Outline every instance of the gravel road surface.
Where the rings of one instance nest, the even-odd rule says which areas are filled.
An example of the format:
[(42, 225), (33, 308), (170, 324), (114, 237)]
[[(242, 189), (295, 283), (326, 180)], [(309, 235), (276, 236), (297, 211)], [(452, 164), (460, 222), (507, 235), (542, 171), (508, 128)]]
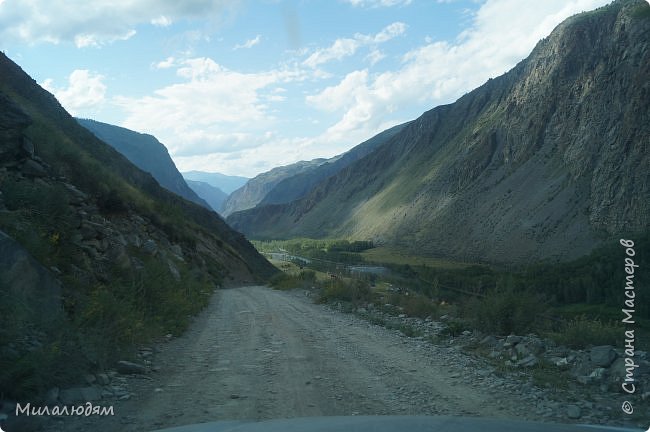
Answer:
[(301, 291), (281, 292), (260, 285), (218, 290), (209, 305), (184, 335), (158, 347), (153, 362), (158, 372), (124, 379), (132, 395), (128, 400), (114, 401), (115, 417), (70, 418), (54, 423), (50, 430), (65, 431), (144, 431), (165, 427), (218, 420), (247, 419), (252, 420), (311, 416), (392, 414), (432, 414), (524, 418), (535, 419), (518, 407), (517, 396), (495, 386), (482, 386), (475, 371), (470, 372), (460, 353), (408, 338), (354, 316), (340, 313), (322, 305), (317, 305)]

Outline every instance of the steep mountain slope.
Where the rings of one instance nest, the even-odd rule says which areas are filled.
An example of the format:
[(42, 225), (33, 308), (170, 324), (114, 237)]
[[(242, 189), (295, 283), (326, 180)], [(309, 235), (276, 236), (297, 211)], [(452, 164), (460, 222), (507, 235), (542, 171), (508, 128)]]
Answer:
[(224, 201), (227, 199), (228, 195), (220, 189), (207, 183), (199, 181), (186, 180), (188, 185), (197, 195), (208, 203), (212, 209), (217, 212), (221, 212)]
[(336, 156), (319, 165), (314, 166), (309, 169), (286, 178), (277, 183), (266, 195), (258, 205), (261, 206), (271, 204), (277, 204), (288, 203), (304, 196), (319, 183), (325, 179), (337, 173), (352, 163), (360, 159), (373, 151), (401, 131), (407, 124), (401, 124), (393, 127), (383, 132), (356, 146), (344, 154)]
[(241, 234), (233, 231), (214, 212), (184, 199), (160, 186), (154, 179), (75, 121), (56, 100), (4, 54), (0, 54), (0, 248), (2, 252), (0, 282), (0, 385), (6, 397), (19, 399), (67, 381), (81, 380), (83, 371), (111, 367), (117, 356), (132, 354), (134, 344), (144, 343), (152, 337), (181, 331), (188, 322), (189, 317), (205, 305), (216, 287), (234, 278), (250, 282), (271, 276), (275, 270)]
[(224, 193), (229, 194), (243, 186), (250, 178), (239, 176), (231, 176), (213, 172), (190, 171), (181, 173), (186, 180), (198, 181), (207, 183), (222, 190)]
[(166, 147), (153, 136), (136, 132), (125, 128), (88, 119), (76, 119), (80, 124), (89, 130), (99, 138), (110, 145), (122, 154), (135, 165), (144, 171), (149, 172), (158, 182), (163, 187), (191, 201), (209, 208), (208, 204), (195, 193), (186, 183), (169, 155)]
[(368, 239), (425, 254), (498, 262), (522, 262), (540, 258), (565, 259), (584, 254), (607, 238), (649, 230), (650, 222), (650, 160), (648, 148), (650, 133), (650, 6), (642, 0), (618, 0), (611, 5), (570, 18), (557, 27), (548, 38), (540, 41), (529, 57), (501, 77), (493, 79), (449, 105), (440, 106), (422, 115), (380, 148), (317, 186), (308, 196), (289, 204), (265, 206), (231, 215), (227, 222), (252, 237), (329, 236)]
[(243, 186), (232, 193), (225, 202), (223, 208), (223, 215), (226, 216), (234, 212), (255, 207), (267, 194), (271, 190), (282, 180), (303, 172), (320, 165), (325, 162), (325, 159), (317, 159), (310, 161), (302, 161), (286, 166), (277, 167), (267, 172), (258, 175), (250, 180)]

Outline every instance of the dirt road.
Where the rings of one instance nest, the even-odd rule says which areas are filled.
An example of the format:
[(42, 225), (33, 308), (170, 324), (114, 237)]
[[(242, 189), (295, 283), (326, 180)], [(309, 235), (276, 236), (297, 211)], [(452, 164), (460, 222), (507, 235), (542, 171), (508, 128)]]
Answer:
[(164, 345), (153, 361), (161, 370), (150, 375), (152, 379), (129, 378), (128, 387), (135, 395), (129, 400), (115, 402), (115, 418), (67, 419), (52, 429), (64, 431), (144, 431), (164, 427), (224, 419), (262, 419), (330, 415), (380, 414), (438, 414), (525, 417), (516, 411), (516, 395), (508, 396), (507, 389), (481, 387), (474, 373), (468, 373), (467, 365), (455, 360), (461, 357), (445, 349), (405, 337), (357, 318), (315, 304), (301, 292), (280, 292), (264, 287), (254, 286), (218, 291), (208, 308), (200, 315), (186, 334)]

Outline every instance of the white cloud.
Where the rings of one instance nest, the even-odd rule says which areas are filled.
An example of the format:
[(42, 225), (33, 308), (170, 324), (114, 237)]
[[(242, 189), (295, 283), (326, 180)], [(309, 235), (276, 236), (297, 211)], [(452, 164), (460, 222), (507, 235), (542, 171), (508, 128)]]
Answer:
[(68, 79), (68, 88), (56, 88), (50, 78), (41, 83), (42, 87), (54, 94), (65, 109), (72, 115), (79, 115), (94, 110), (104, 103), (106, 90), (106, 86), (103, 82), (104, 76), (85, 70), (73, 70)]
[(386, 57), (386, 55), (379, 50), (377, 49), (373, 49), (365, 58), (371, 65), (372, 66), (374, 65)]
[(157, 69), (167, 69), (172, 67), (176, 64), (176, 60), (175, 58), (170, 56), (163, 60), (155, 64), (154, 67)]
[(318, 50), (311, 54), (303, 63), (304, 65), (315, 68), (322, 64), (335, 60), (339, 60), (354, 55), (359, 48), (370, 45), (375, 45), (386, 42), (404, 33), (407, 27), (405, 23), (396, 22), (387, 26), (375, 35), (369, 35), (357, 34), (352, 38), (341, 38), (336, 40), (330, 47)]
[(255, 176), (261, 172), (267, 171), (275, 167), (290, 164), (300, 160), (310, 160), (323, 154), (322, 148), (312, 148), (310, 139), (304, 138), (282, 138), (270, 131), (259, 136), (257, 145), (230, 153), (216, 152), (202, 155), (184, 156), (174, 156), (174, 160), (180, 171), (193, 169), (207, 171), (216, 171), (231, 175)]
[[(548, 35), (553, 28), (568, 16), (606, 4), (608, 0), (549, 0), (537, 3), (534, 8), (522, 7), (520, 0), (487, 0), (474, 15), (472, 25), (454, 42), (441, 41), (429, 43), (405, 54), (400, 69), (370, 76), (366, 70), (350, 72), (337, 84), (305, 98), (308, 104), (326, 111), (341, 111), (341, 118), (327, 130), (326, 135), (333, 140), (354, 136), (366, 138), (378, 132), (387, 124), (391, 124), (391, 115), (396, 111), (416, 106), (431, 107), (452, 101), (486, 81), (507, 71), (530, 52), (538, 40)], [(386, 32), (388, 38), (392, 33)]]
[(75, 35), (74, 40), (75, 45), (79, 48), (90, 47), (97, 47), (102, 45), (106, 43), (111, 43), (118, 40), (127, 40), (136, 34), (136, 30), (130, 30), (122, 35), (118, 35), (101, 37), (93, 34), (81, 34)]
[(353, 104), (360, 101), (361, 93), (367, 94), (368, 70), (355, 71), (348, 74), (338, 85), (334, 86), (328, 87), (316, 95), (311, 95), (306, 97), (306, 102), (311, 105), (326, 111), (335, 111), (344, 108), (348, 108)]
[(256, 133), (275, 121), (270, 113), (269, 104), (283, 100), (274, 84), (303, 79), (301, 72), (289, 68), (256, 73), (243, 73), (227, 69), (209, 58), (202, 57), (174, 62), (180, 82), (158, 89), (151, 95), (140, 98), (118, 97), (113, 100), (128, 114), (123, 123), (125, 127), (154, 134), (168, 147), (173, 155), (187, 157), (212, 153), (229, 153), (243, 148), (259, 146), (263, 141)]
[(345, 0), (353, 6), (358, 7), (367, 7), (374, 8), (381, 7), (404, 6), (409, 5), (413, 0)]
[(404, 23), (400, 22), (396, 22), (389, 25), (383, 29), (373, 38), (372, 42), (377, 43), (382, 43), (394, 38), (404, 33), (407, 27)]
[(161, 16), (151, 19), (151, 24), (155, 26), (162, 27), (166, 27), (170, 26), (173, 22), (169, 17), (162, 15)]
[(50, 43), (73, 42), (79, 47), (96, 46), (131, 37), (134, 33), (136, 25), (144, 23), (159, 26), (166, 26), (179, 19), (206, 18), (218, 18), (225, 8), (237, 0), (202, 0), (184, 1), (162, 0), (123, 1), (105, 0), (81, 1), (53, 0), (48, 1), (32, 0), (13, 1), (10, 7), (0, 7), (0, 40), (16, 39), (31, 43), (46, 42)]
[(232, 50), (245, 49), (249, 49), (256, 45), (260, 43), (261, 39), (261, 35), (257, 35), (255, 38), (247, 40), (247, 41), (242, 44), (235, 45)]

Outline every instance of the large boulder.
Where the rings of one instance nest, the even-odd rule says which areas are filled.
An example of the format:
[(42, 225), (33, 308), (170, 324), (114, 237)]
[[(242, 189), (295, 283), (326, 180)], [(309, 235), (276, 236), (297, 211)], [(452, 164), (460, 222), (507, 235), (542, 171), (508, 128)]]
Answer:
[(601, 346), (597, 346), (590, 349), (590, 359), (592, 364), (597, 367), (606, 368), (610, 366), (614, 361), (617, 357), (617, 354), (613, 347), (609, 345), (605, 345)]

